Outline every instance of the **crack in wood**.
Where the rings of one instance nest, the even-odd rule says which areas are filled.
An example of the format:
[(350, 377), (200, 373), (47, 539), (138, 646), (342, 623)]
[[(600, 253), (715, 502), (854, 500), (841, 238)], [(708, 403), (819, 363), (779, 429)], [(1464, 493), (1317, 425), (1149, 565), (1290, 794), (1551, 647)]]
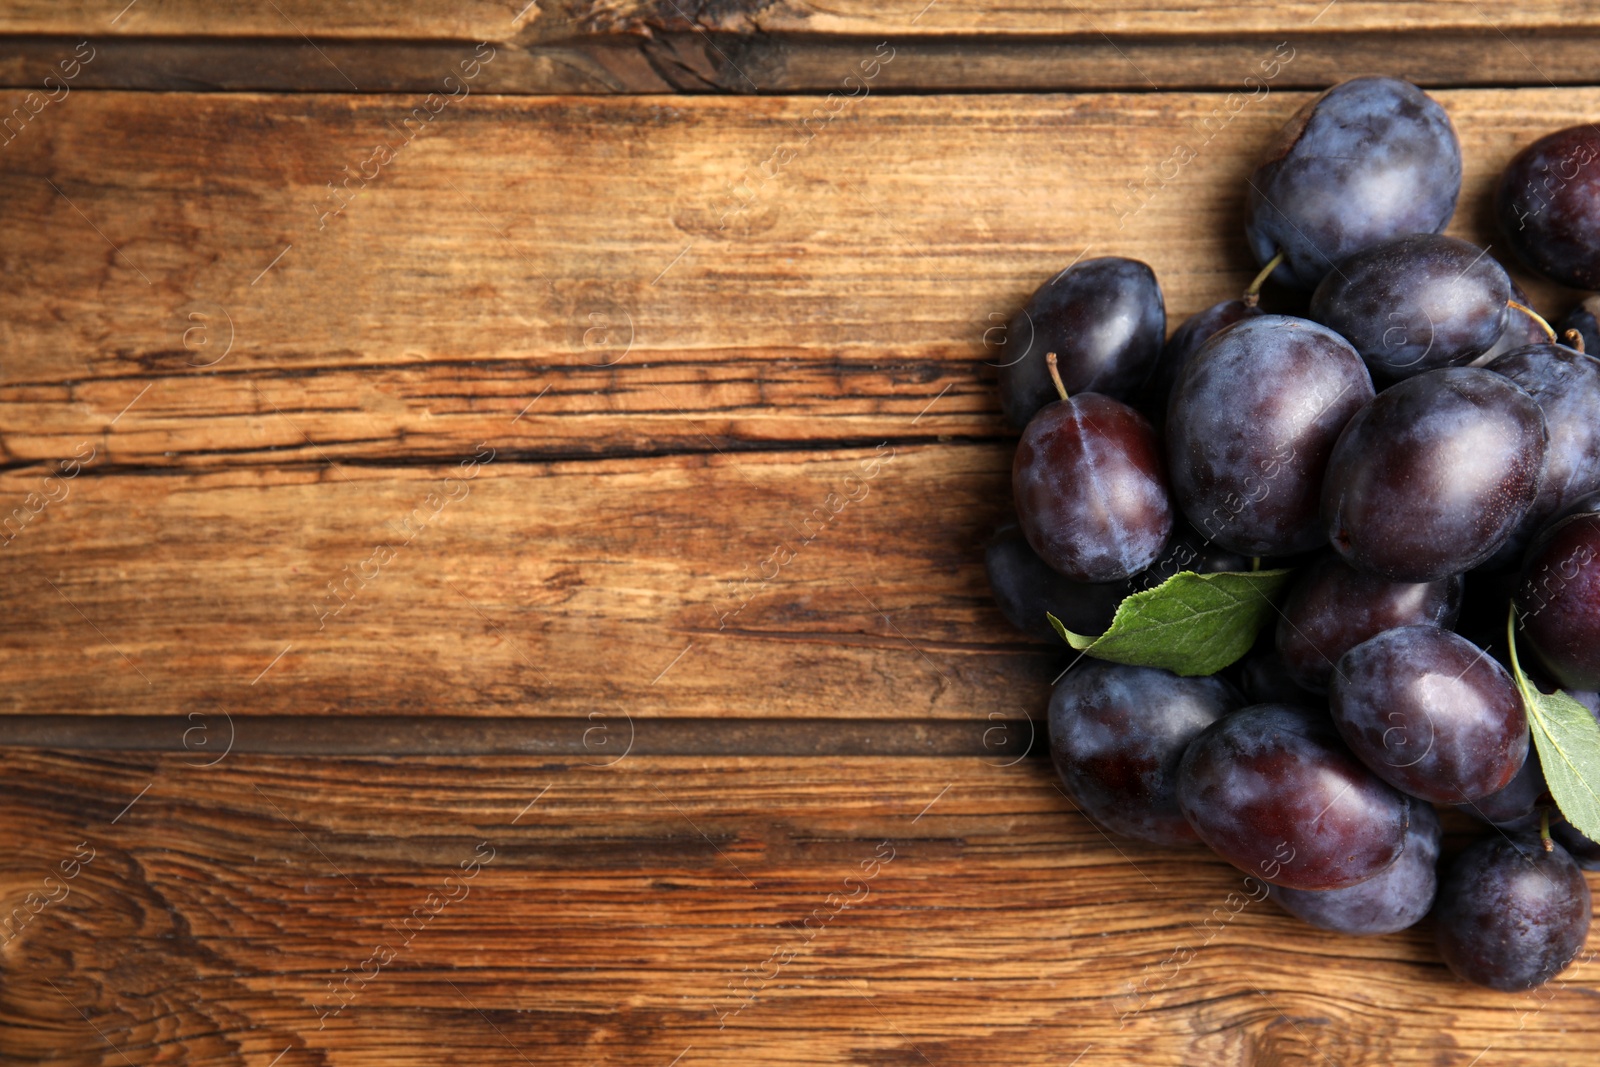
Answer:
[[(629, 720), (621, 712), (595, 713), (585, 718), (505, 718), (380, 715), (336, 718), (321, 716), (232, 716), (230, 753), (305, 756), (541, 755), (600, 758), (612, 756), (624, 729), (633, 737), (629, 756), (987, 757), (1006, 762), (1043, 752), (1044, 727), (1027, 719), (957, 721), (935, 720), (640, 718)], [(209, 758), (214, 754), (198, 749), (194, 717), (130, 715), (0, 715), (0, 748), (187, 754)]]

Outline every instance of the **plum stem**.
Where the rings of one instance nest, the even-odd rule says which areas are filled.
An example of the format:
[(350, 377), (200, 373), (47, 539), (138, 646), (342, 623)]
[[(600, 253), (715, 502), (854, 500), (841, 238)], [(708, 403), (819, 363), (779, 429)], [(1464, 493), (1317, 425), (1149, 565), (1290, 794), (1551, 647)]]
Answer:
[[(1536, 699), (1533, 684), (1522, 671), (1518, 656), (1516, 634), (1518, 619), (1517, 607), (1514, 602), (1509, 605), (1506, 629), (1511, 674), (1522, 701), (1526, 715), (1531, 721), (1539, 713), (1535, 711)], [(1549, 832), (1549, 808), (1544, 806), (1541, 810), (1540, 834), (1545, 852), (1552, 852), (1553, 846)], [(1527, 757), (1532, 759), (1536, 749)]]
[(1521, 669), (1517, 651), (1516, 636), (1517, 613), (1516, 604), (1509, 604), (1506, 633), (1508, 642), (1508, 650), (1512, 674), (1518, 688), (1527, 703), (1531, 703), (1533, 698), (1529, 691), (1526, 678)]
[(1552, 344), (1559, 343), (1558, 338), (1554, 330), (1542, 316), (1530, 307), (1513, 300), (1508, 300), (1507, 305), (1511, 308), (1522, 312), (1531, 318), (1543, 331), (1547, 336)]
[(1046, 354), (1046, 362), (1049, 374), (1062, 401), (1069, 400), (1069, 393), (1065, 387), (1058, 368), (1056, 353), (1052, 351)]
[(1565, 331), (1562, 335), (1562, 339), (1568, 346), (1581, 354), (1585, 354), (1586, 350), (1581, 332), (1574, 328)]
[(1248, 307), (1254, 307), (1259, 304), (1260, 290), (1268, 278), (1284, 260), (1284, 253), (1280, 250), (1268, 262), (1255, 277), (1246, 289), (1241, 300)]

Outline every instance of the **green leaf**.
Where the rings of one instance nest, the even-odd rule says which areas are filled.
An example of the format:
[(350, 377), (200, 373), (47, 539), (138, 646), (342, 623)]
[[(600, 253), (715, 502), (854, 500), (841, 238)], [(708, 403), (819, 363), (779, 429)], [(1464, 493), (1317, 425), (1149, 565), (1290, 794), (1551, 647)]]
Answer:
[(1181, 675), (1210, 675), (1232, 664), (1251, 648), (1261, 627), (1275, 614), (1274, 600), (1286, 583), (1292, 571), (1283, 569), (1267, 571), (1200, 574), (1186, 571), (1174, 575), (1158, 586), (1127, 597), (1120, 605), (1108, 630), (1098, 637), (1074, 634), (1052, 615), (1047, 617), (1059, 635), (1073, 648), (1094, 657), (1124, 664), (1165, 668)]
[(1562, 690), (1549, 695), (1539, 691), (1522, 671), (1517, 657), (1515, 634), (1515, 612), (1514, 608), (1508, 630), (1512, 672), (1523, 699), (1548, 788), (1563, 816), (1579, 831), (1592, 839), (1600, 840), (1600, 795), (1594, 786), (1600, 779), (1600, 725), (1585, 706)]

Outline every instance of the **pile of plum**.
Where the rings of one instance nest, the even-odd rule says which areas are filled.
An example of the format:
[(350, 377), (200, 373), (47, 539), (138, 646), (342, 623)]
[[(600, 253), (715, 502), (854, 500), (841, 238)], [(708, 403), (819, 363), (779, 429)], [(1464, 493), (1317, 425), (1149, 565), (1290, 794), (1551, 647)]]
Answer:
[[(1000, 609), (1017, 628), (1049, 636), (1048, 612), (1077, 634), (1101, 634), (1128, 595), (1159, 586), (1175, 573), (1295, 571), (1255, 649), (1219, 674), (1185, 677), (1160, 668), (1082, 658), (1056, 682), (1048, 707), (1051, 757), (1071, 798), (1099, 827), (1162, 846), (1198, 841), (1263, 883), (1283, 909), (1318, 927), (1356, 935), (1398, 932), (1432, 913), (1442, 957), (1459, 977), (1501, 990), (1527, 990), (1559, 974), (1584, 946), (1592, 902), (1581, 868), (1600, 869), (1600, 847), (1570, 826), (1552, 800), (1530, 732), (1530, 692), (1563, 689), (1600, 717), (1600, 360), (1595, 296), (1551, 328), (1488, 250), (1442, 234), (1461, 192), (1461, 147), (1445, 110), (1411, 83), (1363, 77), (1330, 88), (1293, 115), (1249, 179), (1245, 237), (1263, 271), (1244, 295), (1194, 314), (1167, 339), (1163, 294), (1146, 264), (1116, 256), (1077, 262), (1042, 286), (1009, 325), (997, 364), (1004, 413), (1022, 432), (1012, 471), (1017, 524), (999, 530), (986, 549), (989, 580)], [(1573, 289), (1600, 289), (1600, 129), (1583, 125), (1543, 137), (1514, 157), (1501, 177), (1494, 207), (1506, 244), (1528, 269)], [(1456, 807), (1489, 827), (1441, 872), (1437, 805)], [(1298, 314), (1269, 314), (1259, 306), (1264, 282), (1270, 302)]]

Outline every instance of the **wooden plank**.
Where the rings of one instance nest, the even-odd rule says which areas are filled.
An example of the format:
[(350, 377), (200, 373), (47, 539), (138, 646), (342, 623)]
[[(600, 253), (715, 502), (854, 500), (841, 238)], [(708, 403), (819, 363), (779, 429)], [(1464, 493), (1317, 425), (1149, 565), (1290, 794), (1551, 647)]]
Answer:
[[(546, 458), (1002, 435), (985, 341), (1035, 286), (1081, 254), (1126, 254), (1150, 261), (1163, 281), (1172, 321), (1241, 288), (1252, 269), (1239, 238), (1243, 178), (1271, 132), (1307, 97), (1276, 91), (1253, 103), (1214, 94), (865, 97), (854, 103), (801, 98), (468, 98), (449, 104), (336, 215), (328, 184), (393, 140), (413, 98), (74, 93), (0, 148), (0, 236), (13, 282), (0, 295), (0, 332), (7, 354), (0, 389), (0, 459), (11, 466), (59, 462), (89, 441), (104, 466), (205, 466), (417, 459), (452, 462), (486, 440), (509, 454)], [(1466, 187), (1452, 233), (1498, 245), (1485, 207), (1498, 170), (1532, 135), (1600, 113), (1600, 90), (1443, 91), (1466, 150)], [(1529, 282), (1535, 301), (1557, 313), (1572, 296)], [(1195, 158), (1164, 182), (1161, 171), (1186, 146)]]
[(695, 23), (705, 29), (742, 30), (750, 23), (767, 32), (785, 31), (882, 37), (892, 30), (909, 35), (1101, 35), (1206, 36), (1223, 32), (1280, 35), (1287, 31), (1351, 31), (1520, 29), (1600, 26), (1600, 12), (1579, 0), (1545, 0), (1487, 13), (1472, 0), (1291, 0), (1255, 5), (1235, 5), (1222, 0), (1193, 0), (1176, 6), (1166, 0), (1145, 0), (1077, 6), (985, 0), (912, 4), (890, 16), (868, 0), (855, 0), (821, 9), (801, 3), (750, 4), (695, 14)]
[[(198, 92), (252, 90), (295, 92), (393, 92), (432, 93), (464, 58), (476, 55), (475, 43), (456, 40), (310, 40), (301, 38), (165, 37), (108, 38), (92, 35), (93, 58), (70, 83), (74, 90), (102, 88)], [(691, 34), (664, 40), (637, 38), (593, 38), (526, 47), (497, 44), (494, 61), (476, 80), (476, 91), (492, 93), (583, 93), (705, 91), (714, 87), (716, 56), (699, 36)], [(84, 37), (0, 37), (0, 86), (37, 89), (53, 76), (52, 87), (61, 80), (60, 62), (74, 54)], [(694, 74), (688, 60), (704, 70), (704, 76)]]
[[(507, 40), (540, 21), (541, 5), (491, 0), (423, 0), (387, 11), (375, 4), (339, 2), (335, 0), (275, 0), (272, 4), (221, 11), (203, 0), (138, 0), (125, 3), (98, 3), (93, 0), (23, 0), (8, 5), (0, 19), (0, 30), (19, 34), (88, 36), (181, 36), (211, 38), (246, 37), (498, 40)], [(554, 14), (544, 24), (560, 21)]]
[(794, 0), (733, 0), (717, 3), (662, 3), (657, 0), (576, 0), (531, 4), (516, 0), (424, 0), (397, 11), (379, 4), (292, 0), (220, 13), (202, 0), (135, 0), (125, 6), (82, 0), (16, 0), (0, 18), (0, 33), (52, 35), (421, 39), (536, 41), (570, 36), (575, 33), (644, 35), (658, 32), (801, 33), (875, 38), (952, 35), (1061, 36), (1115, 34), (1176, 36), (1297, 31), (1548, 29), (1600, 26), (1600, 12), (1580, 0), (1535, 0), (1486, 10), (1471, 0), (1286, 0), (1242, 6), (1221, 0), (1194, 0), (1177, 6), (1163, 0), (1075, 6), (1005, 0), (936, 0), (889, 11), (866, 0), (848, 0), (823, 7)]
[(1037, 760), (1003, 768), (981, 759), (630, 759), (604, 770), (539, 758), (368, 760), (231, 756), (209, 769), (187, 759), (9, 751), (3, 755), (0, 894), (12, 925), (6, 935), (0, 1052), (9, 1064), (240, 1063), (280, 1065), (565, 1064), (1006, 1064), (1248, 1065), (1315, 1062), (1352, 1066), (1588, 1063), (1598, 1027), (1593, 955), (1534, 997), (1496, 994), (1451, 980), (1425, 928), (1380, 939), (1343, 939), (1313, 931), (1255, 900), (1239, 874), (1197, 849), (1153, 849), (1107, 839), (1073, 811)]
[[(1055, 39), (1039, 37), (889, 37), (897, 58), (881, 72), (880, 91), (960, 92), (964, 91), (1173, 90), (1255, 91), (1261, 58), (1282, 42), (1294, 48), (1296, 58), (1271, 81), (1274, 88), (1317, 90), (1363, 73), (1403, 77), (1425, 87), (1585, 85), (1593, 82), (1594, 31), (1572, 24), (1555, 37), (1549, 30), (1498, 30), (1482, 25), (1476, 28), (1413, 30), (1404, 26), (1381, 32), (1312, 32), (1280, 25), (1279, 31), (1231, 36), (1158, 35), (1113, 37), (1100, 34)], [(715, 40), (670, 38), (674, 57), (699, 54), (694, 76), (677, 79), (678, 91), (704, 91), (699, 82), (709, 82), (723, 92), (749, 93), (746, 75), (766, 92), (828, 92), (837, 90), (855, 62), (883, 38), (790, 37), (763, 35)]]
[[(1359, 74), (1384, 72), (1430, 87), (1590, 84), (1600, 32), (1577, 26), (1503, 32), (1484, 25), (1476, 29), (1310, 33), (1220, 36), (891, 36), (896, 58), (873, 82), (876, 92), (1237, 90), (1272, 46), (1287, 40), (1297, 57), (1272, 83), (1279, 89), (1317, 89)], [(652, 31), (649, 35), (589, 34), (522, 47), (504, 46), (478, 83), (479, 92), (525, 94), (612, 93), (826, 93), (837, 90), (884, 38), (771, 33), (753, 34)], [(457, 41), (363, 41), (256, 38), (93, 38), (94, 62), (84, 66), (72, 87), (169, 91), (349, 92), (352, 83), (365, 92), (429, 93), (474, 45)], [(37, 88), (80, 43), (77, 37), (0, 37), (0, 87)]]
[(1016, 720), (1034, 714), (1068, 650), (1020, 638), (990, 604), (980, 544), (1008, 511), (1009, 448), (973, 445), (522, 464), (486, 449), (448, 467), (255, 469), (43, 478), (36, 470), (0, 474), (0, 499), (25, 501), (0, 580), (8, 623), (0, 637), (0, 714), (435, 715), (636, 719), (666, 717)]

